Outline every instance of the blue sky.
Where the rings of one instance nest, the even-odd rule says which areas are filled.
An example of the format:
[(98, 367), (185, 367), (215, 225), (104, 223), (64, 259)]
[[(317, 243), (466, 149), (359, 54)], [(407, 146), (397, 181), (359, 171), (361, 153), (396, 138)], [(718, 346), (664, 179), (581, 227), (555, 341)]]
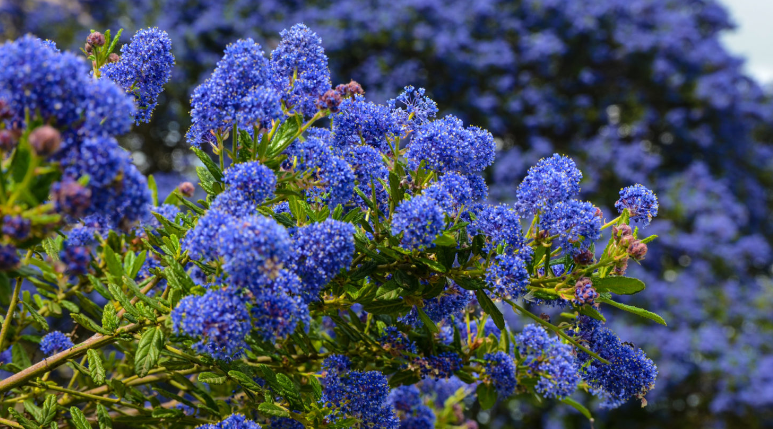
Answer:
[(721, 0), (729, 9), (732, 18), (739, 28), (733, 33), (729, 33), (724, 36), (724, 40), (730, 51), (747, 58), (746, 71), (764, 83), (773, 83), (773, 23), (773, 0)]

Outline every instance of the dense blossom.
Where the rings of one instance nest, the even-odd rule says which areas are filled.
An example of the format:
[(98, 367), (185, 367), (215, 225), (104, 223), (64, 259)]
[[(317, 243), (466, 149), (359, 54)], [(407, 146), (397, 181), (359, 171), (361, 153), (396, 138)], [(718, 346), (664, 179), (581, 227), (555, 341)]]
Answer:
[(171, 40), (166, 32), (155, 28), (149, 28), (137, 32), (132, 38), (130, 42), (121, 48), (121, 57), (119, 61), (105, 65), (101, 70), (107, 78), (117, 83), (128, 93), (133, 94), (137, 102), (136, 123), (149, 122), (151, 114), (157, 103), (159, 94), (163, 91), (163, 85), (170, 80), (175, 59), (171, 52)]
[(620, 198), (615, 204), (615, 208), (621, 212), (625, 209), (628, 209), (632, 220), (642, 222), (643, 226), (647, 226), (658, 213), (658, 202), (657, 198), (653, 192), (642, 185), (638, 184), (624, 188), (620, 192)]
[(431, 247), (435, 239), (442, 231), (444, 224), (444, 217), (442, 209), (433, 198), (426, 196), (417, 196), (401, 203), (396, 210), (392, 225), (392, 234), (397, 235), (402, 234), (402, 238), (401, 242), (403, 247), (410, 250)]
[(455, 171), (466, 174), (481, 171), (494, 162), (495, 148), (493, 137), (488, 131), (472, 126), (464, 128), (462, 120), (450, 115), (441, 119), (429, 122), (420, 126), (416, 129), (416, 133), (412, 138), (406, 156), (418, 165), (424, 161), (427, 169), (439, 171)]
[(398, 118), (386, 106), (367, 101), (360, 95), (353, 98), (344, 100), (339, 107), (339, 112), (332, 117), (334, 125), (334, 141), (337, 146), (342, 147), (357, 145), (364, 143), (384, 153), (392, 153), (390, 139), (403, 135), (403, 128)]
[(261, 426), (253, 421), (248, 419), (243, 414), (232, 414), (222, 421), (215, 424), (206, 424), (197, 426), (197, 429), (261, 429)]
[[(317, 136), (308, 138), (305, 142), (297, 141), (287, 149), (287, 153), (289, 158), (286, 162), (289, 168), (296, 161), (295, 168), (299, 171), (311, 173), (312, 177), (319, 180), (321, 187), (316, 187), (308, 192), (310, 202), (325, 203), (332, 207), (342, 204), (346, 204), (352, 197), (354, 187), (355, 175), (348, 163), (343, 159), (334, 155), (324, 139)], [(325, 192), (324, 198), (314, 198), (321, 192)]]
[(521, 230), (520, 219), (515, 209), (506, 205), (500, 204), (487, 206), (476, 215), (476, 219), (471, 225), (470, 230), (472, 235), (483, 234), (486, 238), (486, 242), (485, 247), (486, 251), (490, 251), (501, 245), (505, 246), (508, 253), (519, 253), (523, 259), (531, 259), (531, 250), (525, 247), (524, 238)]
[(500, 351), (495, 353), (489, 353), (484, 356), (486, 363), (486, 371), (499, 396), (504, 399), (510, 397), (514, 392), (517, 384), (516, 373), (516, 366), (511, 356), (504, 352)]
[(603, 399), (602, 406), (613, 408), (618, 407), (632, 397), (643, 398), (646, 393), (654, 387), (658, 371), (653, 362), (645, 355), (643, 351), (630, 344), (622, 342), (619, 337), (606, 327), (602, 327), (600, 322), (585, 316), (580, 316), (577, 336), (587, 344), (590, 349), (612, 363), (607, 365), (594, 359), (582, 351), (578, 352), (577, 357), (581, 365), (580, 375), (590, 386), (594, 394)]
[(270, 342), (293, 333), (297, 326), (308, 326), (310, 318), (307, 305), (298, 295), (304, 286), (298, 277), (293, 273), (283, 270), (278, 275), (271, 285), (271, 290), (262, 291), (256, 294), (251, 312), (254, 321), (253, 325), (265, 340)]
[(422, 399), (419, 389), (415, 386), (401, 386), (391, 391), (388, 399), (400, 420), (400, 429), (433, 429), (435, 424), (436, 417), (432, 409), (422, 403)]
[(40, 350), (47, 356), (52, 356), (55, 354), (73, 347), (74, 345), (71, 339), (60, 331), (52, 331), (43, 337), (40, 342)]
[(425, 190), (423, 194), (437, 201), (445, 213), (454, 216), (463, 206), (469, 208), (473, 199), (473, 193), (467, 178), (455, 172), (451, 172), (443, 175), (440, 179)]
[(527, 285), (529, 281), (529, 277), (524, 260), (518, 255), (506, 253), (494, 256), (494, 261), (486, 271), (486, 281), (494, 290), (499, 297), (506, 298), (517, 298), (525, 294)]
[(266, 200), (273, 197), (276, 186), (276, 177), (273, 171), (256, 161), (240, 163), (225, 170), (224, 175), (224, 182), (229, 186), (229, 190), (237, 190), (243, 193), (246, 198), (256, 204), (260, 204)]
[(540, 227), (551, 235), (559, 235), (559, 244), (564, 252), (571, 252), (573, 255), (580, 251), (588, 249), (590, 245), (600, 238), (601, 234), (602, 219), (598, 214), (598, 210), (592, 203), (573, 200), (569, 200), (564, 202), (560, 202), (554, 206), (547, 209), (540, 220)]
[[(404, 110), (414, 121), (420, 124), (424, 123), (435, 117), (438, 111), (437, 103), (425, 95), (426, 90), (422, 88), (417, 89), (410, 85), (405, 87), (403, 92), (395, 99), (388, 102), (392, 109)], [(398, 102), (405, 107), (397, 107)]]
[(535, 388), (541, 395), (547, 398), (557, 397), (562, 398), (572, 395), (580, 382), (577, 365), (573, 349), (570, 345), (561, 343), (558, 337), (550, 337), (543, 327), (531, 323), (525, 327), (522, 333), (515, 337), (520, 354), (526, 358), (525, 364), (529, 369), (529, 374), (540, 377)]
[(304, 281), (309, 289), (304, 296), (307, 301), (316, 301), (318, 290), (328, 282), (343, 268), (347, 268), (351, 265), (354, 249), (354, 228), (351, 224), (329, 219), (326, 221), (306, 226), (298, 229), (292, 238), (293, 243), (291, 253), (292, 267)]
[(312, 31), (303, 24), (297, 24), (288, 30), (284, 30), (279, 34), (282, 38), (276, 49), (272, 51), (270, 64), (271, 72), (271, 79), (274, 85), (282, 94), (288, 108), (293, 112), (300, 112), (307, 116), (313, 116), (317, 109), (315, 101), (325, 93), (331, 86), (327, 57), (324, 52), (321, 39)]
[(438, 354), (415, 359), (414, 364), (420, 369), (422, 378), (431, 377), (437, 379), (441, 379), (451, 377), (454, 373), (462, 368), (462, 359), (456, 352), (442, 352)]
[(202, 339), (192, 347), (199, 352), (208, 354), (215, 358), (228, 361), (239, 356), (242, 352), (246, 345), (244, 338), (250, 331), (250, 315), (242, 300), (230, 290), (211, 289), (202, 296), (186, 296), (172, 312), (173, 330), (183, 334)]
[(188, 250), (193, 257), (200, 258), (213, 259), (220, 255), (218, 248), (219, 236), (221, 232), (227, 229), (233, 221), (233, 217), (219, 210), (209, 210), (204, 216), (200, 217), (196, 226), (188, 232), (182, 244), (184, 250)]
[(519, 211), (524, 214), (534, 214), (549, 209), (558, 204), (569, 200), (577, 195), (580, 190), (579, 183), (582, 178), (582, 174), (573, 160), (567, 157), (555, 154), (551, 157), (542, 159), (534, 166), (530, 168), (526, 176), (518, 187), (516, 194)]

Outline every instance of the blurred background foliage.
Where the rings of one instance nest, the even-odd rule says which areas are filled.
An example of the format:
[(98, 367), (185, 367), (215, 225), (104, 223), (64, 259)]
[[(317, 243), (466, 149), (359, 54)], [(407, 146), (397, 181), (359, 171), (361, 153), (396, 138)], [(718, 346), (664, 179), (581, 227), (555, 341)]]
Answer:
[[(124, 42), (137, 29), (155, 25), (169, 32), (177, 62), (172, 81), (163, 93), (152, 124), (143, 124), (121, 141), (144, 173), (154, 173), (161, 188), (173, 189), (196, 164), (185, 140), (191, 90), (208, 76), (228, 42), (251, 36), (268, 52), (276, 46), (278, 31), (303, 21), (321, 36), (330, 61), (334, 84), (356, 80), (362, 84), (369, 99), (380, 102), (397, 95), (405, 84), (425, 88), (444, 113), (453, 113), (473, 124), (489, 128), (498, 138), (499, 160), (486, 174), (494, 199), (510, 201), (527, 167), (557, 151), (574, 157), (587, 178), (582, 182), (584, 196), (604, 203), (608, 219), (617, 194), (601, 192), (640, 182), (657, 191), (662, 210), (649, 231), (660, 235), (635, 275), (646, 281), (649, 292), (632, 297), (667, 318), (668, 328), (629, 319), (613, 326), (623, 339), (642, 347), (658, 364), (661, 376), (644, 409), (637, 403), (598, 415), (596, 427), (661, 428), (773, 428), (773, 337), (771, 265), (773, 156), (773, 106), (767, 92), (743, 71), (743, 61), (727, 52), (719, 37), (732, 26), (726, 10), (714, 0), (348, 0), (331, 1), (229, 0), (37, 1), (3, 0), (0, 4), (0, 32), (6, 40), (28, 33), (55, 40), (61, 48), (80, 49), (90, 29), (125, 28)], [(545, 409), (543, 404), (512, 400), (491, 412), (477, 413), (482, 427), (588, 428), (587, 420), (565, 408)]]

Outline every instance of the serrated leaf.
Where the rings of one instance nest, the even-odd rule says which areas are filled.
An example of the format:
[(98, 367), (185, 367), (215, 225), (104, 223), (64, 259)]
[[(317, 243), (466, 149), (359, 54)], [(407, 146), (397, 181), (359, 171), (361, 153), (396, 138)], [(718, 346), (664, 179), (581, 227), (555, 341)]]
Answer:
[(637, 307), (616, 302), (604, 296), (599, 296), (601, 297), (596, 298), (596, 301), (605, 303), (637, 315), (654, 321), (667, 327), (666, 321), (662, 317), (657, 314), (641, 308)]
[(119, 322), (115, 308), (112, 302), (108, 302), (104, 307), (102, 315), (102, 327), (107, 331), (112, 333), (118, 328)]
[(127, 295), (123, 291), (120, 287), (113, 283), (109, 283), (108, 286), (110, 293), (113, 297), (113, 299), (117, 300), (126, 311), (128, 313), (136, 317), (140, 317), (141, 315), (139, 311), (136, 308), (130, 301)]
[(27, 303), (23, 301), (22, 303), (24, 307), (31, 315), (35, 322), (40, 325), (43, 331), (49, 331), (49, 326), (47, 322), (43, 316), (42, 316)]
[(631, 295), (639, 292), (645, 289), (645, 285), (641, 280), (634, 278), (619, 276), (615, 276), (611, 277), (606, 277), (602, 278), (596, 277), (591, 278), (593, 286), (598, 293), (609, 292), (619, 294)]
[(45, 426), (51, 423), (56, 416), (57, 408), (57, 397), (54, 395), (47, 395), (42, 408), (42, 418), (39, 422), (41, 426)]
[(219, 385), (224, 383), (228, 378), (224, 375), (220, 375), (210, 372), (203, 372), (198, 375), (198, 381), (209, 384)]
[(369, 313), (378, 314), (394, 314), (402, 310), (406, 309), (405, 303), (402, 299), (398, 298), (398, 299), (375, 301), (363, 305), (363, 310)]
[(107, 265), (109, 273), (114, 277), (115, 281), (120, 282), (124, 274), (123, 267), (118, 257), (110, 246), (106, 245), (103, 252), (105, 261)]
[(87, 354), (90, 374), (96, 385), (101, 385), (105, 383), (105, 370), (102, 364), (102, 360), (97, 351), (92, 349), (88, 349)]
[(8, 410), (9, 414), (25, 429), (40, 429), (40, 426), (26, 418), (21, 414), (11, 407), (9, 407)]
[(223, 177), (223, 173), (222, 171), (207, 154), (200, 149), (195, 147), (191, 147), (191, 149), (203, 163), (208, 171), (216, 181), (220, 181)]
[(233, 370), (227, 372), (229, 376), (234, 379), (243, 387), (250, 390), (257, 392), (261, 392), (264, 390), (247, 375), (239, 371)]
[(32, 400), (29, 399), (25, 401), (24, 400), (23, 405), (26, 411), (40, 424), (43, 419), (43, 410), (39, 407), (34, 404)]
[(265, 402), (258, 405), (258, 411), (264, 414), (274, 417), (289, 417), (289, 412), (285, 409), (277, 405)]
[(103, 405), (98, 403), (96, 407), (97, 409), (97, 419), (100, 429), (112, 429), (112, 420), (107, 410)]
[(495, 405), (497, 400), (497, 396), (496, 391), (492, 384), (482, 383), (477, 386), (476, 392), (481, 409), (485, 410), (491, 408)]
[(389, 382), (389, 386), (393, 388), (403, 385), (411, 385), (417, 383), (421, 378), (412, 370), (403, 370), (396, 373), (390, 377)]
[(70, 316), (79, 324), (83, 327), (93, 332), (99, 333), (105, 335), (110, 335), (111, 332), (102, 328), (102, 327), (87, 316), (79, 313), (71, 313)]
[(455, 247), (457, 244), (456, 238), (451, 233), (446, 232), (434, 239), (433, 243), (438, 246)]
[(134, 362), (135, 372), (139, 377), (143, 377), (147, 375), (149, 371), (157, 365), (160, 352), (163, 347), (165, 338), (163, 332), (158, 328), (153, 327), (145, 331), (142, 335), (138, 344)]
[(70, 408), (70, 412), (72, 417), (72, 421), (74, 425), (77, 429), (92, 429), (88, 421), (85, 416), (81, 410), (74, 406)]
[(172, 311), (168, 308), (161, 306), (156, 299), (149, 297), (143, 293), (134, 280), (130, 278), (124, 278), (124, 282), (132, 291), (139, 300), (156, 310), (164, 314), (168, 314)]
[(479, 289), (475, 291), (477, 299), (480, 305), (484, 312), (491, 316), (496, 326), (501, 330), (505, 328), (505, 324), (504, 317), (500, 310), (496, 306), (493, 301), (489, 298), (485, 291)]

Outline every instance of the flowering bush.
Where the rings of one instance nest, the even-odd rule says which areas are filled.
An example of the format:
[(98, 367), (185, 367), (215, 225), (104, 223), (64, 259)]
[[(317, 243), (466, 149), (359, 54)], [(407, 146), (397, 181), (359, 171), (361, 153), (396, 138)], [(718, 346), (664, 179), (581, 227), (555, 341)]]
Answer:
[[(561, 401), (591, 419), (591, 411), (570, 396), (581, 389), (600, 398), (602, 407), (616, 407), (634, 398), (642, 402), (655, 385), (657, 366), (640, 350), (605, 327), (604, 305), (665, 325), (654, 312), (619, 302), (618, 297), (644, 291), (644, 282), (625, 275), (629, 263), (643, 260), (654, 237), (640, 232), (658, 212), (657, 196), (640, 184), (620, 190), (617, 217), (608, 221), (593, 203), (578, 200), (582, 175), (572, 159), (556, 154), (538, 161), (516, 189), (514, 205), (485, 203), (489, 191), (479, 174), (494, 162), (495, 142), (490, 132), (450, 116), (436, 118), (438, 108), (422, 89), (409, 88), (383, 106), (367, 100), (356, 81), (332, 87), (321, 38), (301, 23), (281, 33), (281, 40), (268, 59), (258, 43), (246, 38), (229, 45), (211, 76), (194, 91), (188, 141), (202, 165), (196, 169), (206, 198), (191, 202), (192, 184), (182, 184), (159, 205), (155, 181), (139, 174), (113, 138), (138, 122), (147, 122), (175, 62), (167, 34), (157, 29), (140, 30), (116, 55), (116, 36), (92, 32), (83, 51), (92, 64), (29, 35), (0, 46), (0, 98), (3, 110), (2, 227), (2, 277), (14, 286), (0, 336), (2, 360), (3, 425), (27, 428), (70, 426), (87, 429), (94, 420), (102, 429), (116, 423), (227, 428), (292, 427), (375, 427), (394, 428), (475, 426), (462, 411), (475, 398), (483, 410), (515, 394)], [(532, 322), (519, 333), (511, 332), (501, 311), (506, 306)], [(524, 301), (560, 308), (559, 321), (526, 310)], [(75, 324), (56, 319), (67, 315)]]

